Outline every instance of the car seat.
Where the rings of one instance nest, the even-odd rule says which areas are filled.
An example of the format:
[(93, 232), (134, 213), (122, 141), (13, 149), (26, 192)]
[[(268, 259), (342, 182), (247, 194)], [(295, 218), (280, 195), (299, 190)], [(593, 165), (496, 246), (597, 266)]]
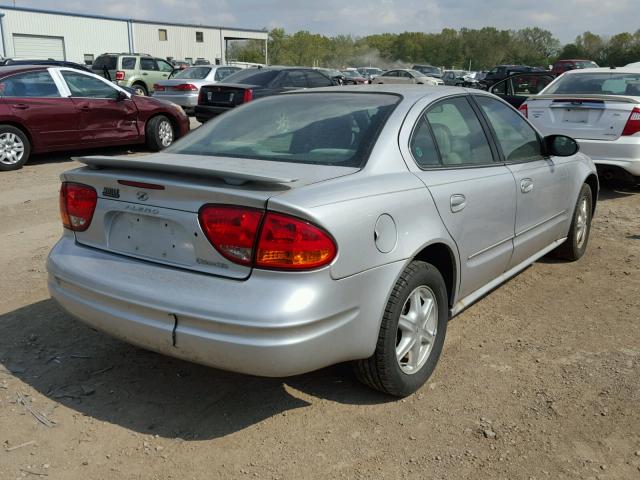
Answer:
[(431, 124), (440, 152), (442, 159), (443, 165), (458, 165), (463, 163), (463, 159), (453, 148), (453, 136), (450, 130), (446, 125), (435, 123)]

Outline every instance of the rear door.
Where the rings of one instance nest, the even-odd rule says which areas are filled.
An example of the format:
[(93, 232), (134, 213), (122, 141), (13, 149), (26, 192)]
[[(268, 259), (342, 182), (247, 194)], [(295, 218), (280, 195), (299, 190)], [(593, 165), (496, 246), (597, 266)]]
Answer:
[(0, 82), (0, 93), (2, 97), (2, 101), (8, 108), (12, 115), (32, 133), (32, 138), (36, 149), (46, 149), (76, 144), (78, 140), (78, 110), (72, 99), (62, 97), (59, 87), (48, 70), (36, 70), (17, 74), (3, 78)]
[(538, 134), (518, 112), (496, 99), (483, 95), (474, 95), (476, 101), (491, 127), (498, 144), (501, 156), (514, 177), (517, 190), (517, 212), (515, 224), (514, 252), (508, 268), (514, 267), (566, 235), (564, 227), (567, 223), (567, 217), (573, 213), (567, 209), (570, 202), (568, 196), (569, 188), (568, 165), (572, 158), (552, 158), (544, 156), (542, 142)]
[(75, 104), (79, 112), (79, 138), (81, 142), (93, 143), (112, 142), (125, 143), (137, 140), (139, 136), (137, 125), (137, 108), (131, 98), (119, 99), (119, 91), (106, 80), (71, 70), (60, 70), (60, 74), (70, 92), (71, 101)]
[(508, 168), (498, 161), (497, 153), (467, 96), (463, 95), (444, 99), (428, 107), (419, 118), (413, 129), (409, 144), (410, 154), (421, 169), (414, 172), (427, 186), (449, 233), (456, 243), (459, 253), (461, 273), (459, 294), (461, 298), (469, 295), (505, 272), (511, 258), (513, 247), (512, 243), (516, 210), (516, 190), (513, 176)]

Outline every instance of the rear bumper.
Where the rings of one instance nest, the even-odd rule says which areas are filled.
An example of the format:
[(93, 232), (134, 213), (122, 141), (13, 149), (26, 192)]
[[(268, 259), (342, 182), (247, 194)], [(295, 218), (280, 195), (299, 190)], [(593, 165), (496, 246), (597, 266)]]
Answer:
[(193, 109), (197, 105), (198, 101), (198, 95), (181, 95), (161, 94), (154, 92), (153, 96), (159, 99), (169, 101), (182, 107), (185, 109)]
[(197, 105), (195, 108), (195, 113), (196, 119), (202, 123), (208, 120), (226, 112), (230, 110), (233, 107), (221, 107), (207, 106)]
[(609, 165), (618, 167), (623, 169), (633, 176), (640, 176), (640, 136), (631, 136), (627, 137), (621, 137), (616, 140), (612, 141), (577, 139), (581, 148), (581, 152), (591, 157), (595, 164), (600, 166)]
[(288, 376), (310, 371), (340, 362), (369, 357), (374, 351), (381, 319), (389, 292), (404, 266), (402, 262), (386, 265), (340, 280), (332, 280), (329, 268), (311, 272), (286, 273), (255, 270), (245, 282), (169, 268), (78, 245), (71, 236), (64, 236), (53, 249), (48, 257), (49, 289), (51, 294), (66, 311), (86, 324), (128, 342), (157, 352), (230, 371), (265, 376)]

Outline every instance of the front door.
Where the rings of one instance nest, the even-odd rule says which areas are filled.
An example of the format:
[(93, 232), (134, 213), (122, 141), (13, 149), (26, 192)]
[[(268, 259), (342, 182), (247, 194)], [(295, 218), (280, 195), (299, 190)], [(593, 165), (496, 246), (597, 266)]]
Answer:
[(427, 108), (415, 125), (410, 142), (411, 154), (421, 170), (415, 173), (428, 187), (447, 230), (456, 243), (459, 253), (461, 274), (459, 290), (459, 298), (467, 296), (504, 273), (511, 257), (513, 248), (512, 244), (516, 211), (516, 190), (513, 176), (508, 168), (500, 163), (487, 138), (487, 134), (480, 122), (466, 95), (444, 99)]
[(137, 108), (132, 100), (128, 98), (124, 99), (119, 96), (120, 92), (108, 81), (78, 72), (70, 70), (59, 70), (71, 94), (71, 99), (79, 110), (79, 136), (81, 141), (89, 144), (102, 143), (125, 143), (137, 140), (139, 135), (137, 124)]
[(517, 190), (517, 212), (515, 226), (514, 253), (508, 268), (514, 267), (565, 236), (567, 232), (563, 230), (572, 211), (567, 211), (569, 186), (568, 171), (568, 163), (571, 159), (544, 157), (541, 137), (517, 111), (500, 101), (485, 95), (474, 95), (475, 99), (493, 130), (504, 161), (514, 177)]
[(3, 103), (7, 105), (12, 115), (31, 132), (35, 151), (74, 145), (78, 142), (78, 121), (77, 108), (71, 99), (62, 97), (59, 89), (51, 75), (46, 69), (21, 73), (4, 78), (0, 83), (0, 93)]
[(525, 102), (528, 97), (539, 93), (555, 79), (552, 75), (542, 74), (523, 73), (514, 75), (502, 81), (497, 83), (491, 87), (490, 92), (503, 99), (516, 108), (518, 108)]

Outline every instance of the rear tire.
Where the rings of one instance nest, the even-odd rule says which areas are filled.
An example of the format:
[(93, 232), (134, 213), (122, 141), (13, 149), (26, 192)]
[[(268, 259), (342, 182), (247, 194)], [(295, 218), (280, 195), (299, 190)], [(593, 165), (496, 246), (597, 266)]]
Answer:
[(31, 149), (30, 141), (24, 132), (20, 129), (10, 125), (0, 125), (0, 171), (7, 171), (21, 169), (30, 157)]
[(140, 83), (132, 84), (132, 88), (134, 89), (136, 95), (143, 96), (148, 96), (148, 90), (145, 85), (144, 85)]
[(448, 304), (446, 287), (442, 275), (433, 265), (419, 261), (414, 261), (409, 264), (396, 283), (386, 306), (380, 329), (375, 352), (370, 358), (355, 362), (355, 373), (359, 380), (370, 387), (394, 396), (402, 397), (412, 394), (426, 382), (433, 372), (440, 356), (445, 339), (448, 317)]
[(146, 129), (146, 143), (149, 149), (153, 151), (159, 151), (171, 145), (175, 139), (175, 128), (169, 119), (163, 115), (159, 115), (152, 118), (147, 122)]
[(556, 249), (555, 253), (557, 257), (570, 261), (578, 261), (584, 254), (587, 247), (590, 231), (593, 208), (592, 210), (593, 201), (591, 189), (588, 184), (584, 184), (581, 189), (577, 200), (569, 233), (566, 241)]

